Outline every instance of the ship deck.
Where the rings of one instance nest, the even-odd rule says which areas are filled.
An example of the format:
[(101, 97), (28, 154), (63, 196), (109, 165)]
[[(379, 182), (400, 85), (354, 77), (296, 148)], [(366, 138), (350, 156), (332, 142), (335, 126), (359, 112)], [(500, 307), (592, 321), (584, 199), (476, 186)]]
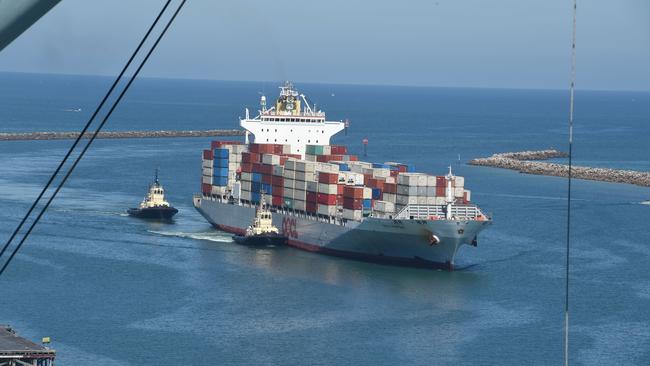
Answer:
[(0, 328), (0, 366), (8, 365), (29, 365), (48, 366), (52, 365), (56, 354), (54, 350), (50, 349), (19, 336), (9, 326), (3, 325)]

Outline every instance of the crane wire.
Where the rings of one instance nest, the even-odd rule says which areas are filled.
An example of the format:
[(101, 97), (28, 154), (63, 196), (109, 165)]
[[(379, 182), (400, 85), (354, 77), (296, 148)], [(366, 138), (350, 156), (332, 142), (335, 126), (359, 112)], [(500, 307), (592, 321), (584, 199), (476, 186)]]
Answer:
[(41, 218), (52, 202), (69, 177), (83, 157), (121, 100), (151, 55), (158, 45), (162, 38), (169, 28), (184, 5), (187, 0), (182, 0), (181, 2), (157, 38), (155, 42), (149, 50), (128, 82), (117, 98), (113, 103), (110, 109), (94, 132), (92, 136), (63, 178), (52, 195), (48, 200), (19, 243), (11, 254), (9, 258), (0, 269), (0, 276), (1, 276), (31, 233), (35, 226)]
[(577, 0), (573, 0), (572, 33), (571, 64), (570, 102), (569, 111), (569, 152), (568, 157), (569, 161), (568, 168), (568, 184), (567, 207), (566, 242), (565, 289), (565, 303), (564, 336), (564, 365), (569, 366), (569, 280), (570, 258), (571, 200), (572, 164), (573, 128), (574, 114), (574, 92), (576, 69), (576, 22)]
[(82, 130), (69, 149), (66, 154), (50, 177), (48, 181), (41, 191), (38, 196), (11, 235), (0, 251), (0, 259), (3, 255), (34, 210), (61, 170), (85, 134), (100, 111), (135, 58), (171, 2), (171, 0), (167, 0), (163, 7), (136, 48), (107, 92)]

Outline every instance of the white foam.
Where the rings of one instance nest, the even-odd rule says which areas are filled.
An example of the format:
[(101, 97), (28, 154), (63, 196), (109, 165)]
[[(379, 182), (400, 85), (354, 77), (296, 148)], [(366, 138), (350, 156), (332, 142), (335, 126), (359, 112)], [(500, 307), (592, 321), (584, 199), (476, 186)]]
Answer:
[(226, 235), (220, 234), (216, 232), (191, 232), (169, 231), (162, 231), (148, 230), (148, 232), (160, 235), (167, 236), (172, 236), (184, 238), (188, 238), (198, 240), (204, 240), (216, 242), (232, 242), (232, 239), (230, 235)]

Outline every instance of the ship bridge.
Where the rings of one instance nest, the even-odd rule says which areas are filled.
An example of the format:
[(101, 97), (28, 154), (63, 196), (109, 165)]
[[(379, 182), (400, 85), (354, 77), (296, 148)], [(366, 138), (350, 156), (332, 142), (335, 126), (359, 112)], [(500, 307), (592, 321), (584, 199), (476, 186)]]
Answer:
[(329, 145), (331, 137), (345, 128), (345, 123), (341, 121), (327, 121), (324, 112), (316, 109), (315, 105), (310, 105), (304, 95), (299, 93), (290, 82), (286, 82), (280, 89), (280, 95), (273, 107), (267, 109), (265, 95), (261, 96), (259, 115), (250, 119), (248, 109), (246, 109), (246, 117), (240, 120), (240, 126), (246, 130), (247, 142), (249, 142), (249, 134), (253, 135), (253, 142), (261, 144), (291, 144), (291, 154), (299, 154), (304, 158), (306, 145)]

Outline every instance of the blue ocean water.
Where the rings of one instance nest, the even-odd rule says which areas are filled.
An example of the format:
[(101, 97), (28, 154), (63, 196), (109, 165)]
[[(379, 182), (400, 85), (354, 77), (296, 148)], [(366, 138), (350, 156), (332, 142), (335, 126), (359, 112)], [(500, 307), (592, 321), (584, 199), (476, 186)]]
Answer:
[[(192, 209), (191, 196), (200, 189), (200, 151), (210, 143), (205, 138), (98, 140), (0, 282), (0, 323), (9, 323), (31, 339), (51, 335), (61, 366), (85, 363), (97, 365), (161, 364), (294, 364), (537, 365), (560, 364), (563, 354), (564, 262), (567, 180), (465, 165), (469, 159), (498, 152), (566, 146), (567, 91), (427, 88), (309, 84), (298, 85), (299, 89), (325, 110), (331, 119), (350, 119), (351, 128), (333, 140), (360, 155), (364, 136), (370, 140), (367, 161), (401, 161), (415, 165), (420, 172), (443, 173), (450, 164), (473, 192), (473, 200), (494, 216), (494, 225), (481, 234), (478, 248), (462, 248), (455, 272), (394, 267), (333, 258), (291, 249), (250, 249), (233, 244), (228, 234), (213, 229)], [(640, 203), (650, 199), (650, 188), (578, 180), (574, 183), (571, 296), (571, 364), (588, 365), (645, 365), (650, 363), (650, 206)], [(246, 107), (256, 111), (260, 91), (274, 98), (277, 83), (138, 79), (105, 129), (111, 130), (235, 128)], [(650, 93), (578, 91), (576, 101), (575, 164), (650, 171)], [(111, 82), (111, 78), (0, 73), (0, 132), (79, 130)], [(72, 141), (17, 141), (0, 143), (0, 239), (6, 240)], [(169, 199), (180, 211), (173, 224), (157, 224), (129, 218), (123, 212), (140, 201), (157, 165)]]

